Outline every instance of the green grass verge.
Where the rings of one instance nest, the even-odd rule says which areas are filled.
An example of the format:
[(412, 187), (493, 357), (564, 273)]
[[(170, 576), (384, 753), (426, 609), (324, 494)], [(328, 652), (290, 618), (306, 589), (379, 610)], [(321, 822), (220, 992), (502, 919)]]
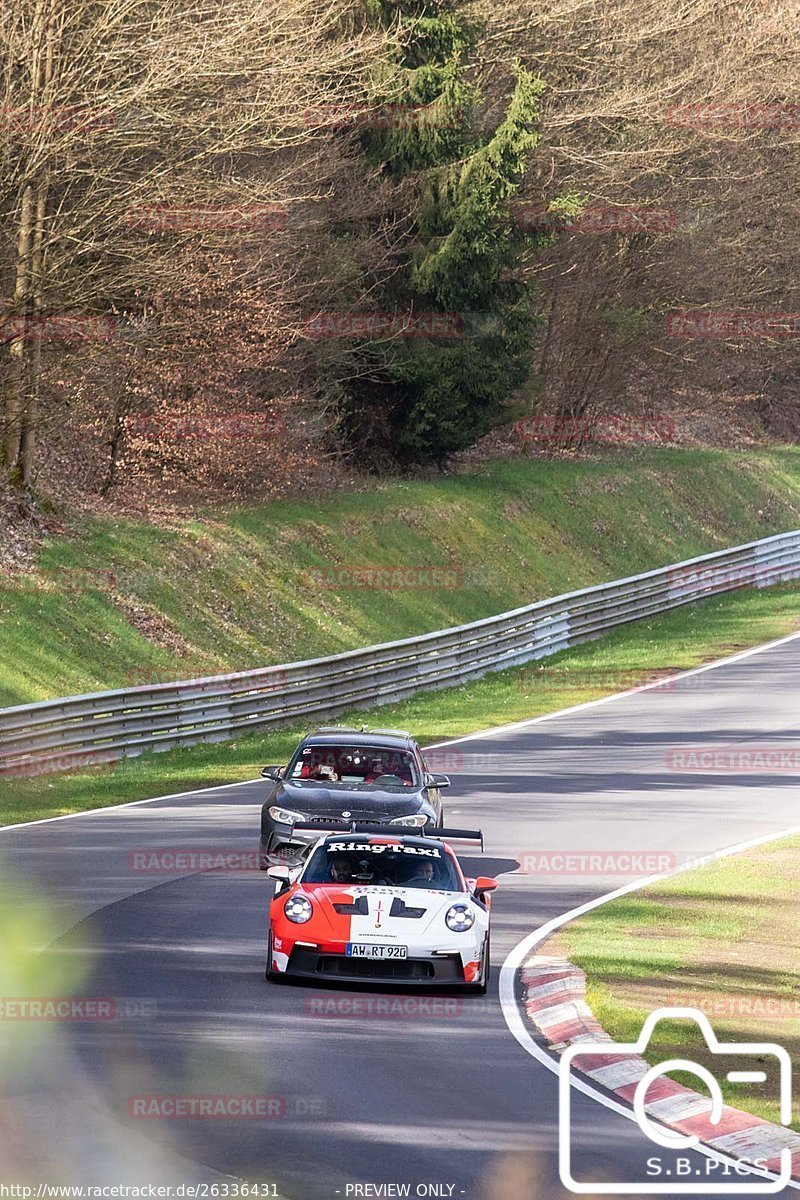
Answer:
[[(176, 518), (168, 529), (132, 519), (105, 520), (68, 515), (72, 536), (49, 539), (27, 579), (0, 578), (0, 706), (122, 686), (238, 670), (337, 652), (471, 621), (568, 590), (616, 578), (800, 525), (800, 449), (738, 451), (625, 449), (578, 461), (493, 462), (476, 473), (427, 482), (392, 481), (359, 494), (340, 494), (312, 503), (285, 503)], [(366, 588), (318, 585), (321, 570), (352, 567), (450, 567), (451, 586)]]
[[(616, 631), (603, 638), (518, 669), (491, 674), (468, 685), (419, 695), (398, 704), (344, 716), (336, 720), (409, 728), (426, 744), (559, 709), (641, 684), (656, 671), (685, 669), (796, 630), (800, 588), (781, 587), (770, 591), (743, 591), (711, 599)], [(206, 786), (252, 778), (265, 763), (285, 762), (306, 726), (216, 744), (141, 756), (102, 770), (27, 779), (0, 779), (0, 823), (8, 824)]]
[[(796, 916), (800, 890), (800, 838), (784, 839), (682, 874), (673, 879), (613, 901), (567, 925), (548, 946), (565, 954), (587, 973), (587, 998), (595, 1014), (616, 1042), (636, 1041), (646, 1016), (661, 1006), (692, 1006), (707, 1014), (720, 1042), (773, 1042), (785, 1047), (795, 1062), (800, 1051), (800, 960)], [(677, 1056), (707, 1066), (720, 1082), (726, 1102), (769, 1120), (779, 1121), (777, 1073), (766, 1060), (748, 1066), (769, 1067), (766, 1084), (731, 1084), (724, 1078), (729, 1069), (749, 1069), (746, 1062), (710, 1056), (696, 1026), (687, 1021), (659, 1021), (646, 1057), (652, 1064)], [(705, 1086), (688, 1073), (674, 1077), (701, 1091)]]

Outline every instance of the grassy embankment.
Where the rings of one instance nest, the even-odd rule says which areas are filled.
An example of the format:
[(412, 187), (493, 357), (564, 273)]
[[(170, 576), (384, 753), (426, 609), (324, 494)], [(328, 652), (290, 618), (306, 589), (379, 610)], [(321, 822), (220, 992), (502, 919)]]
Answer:
[[(785, 1047), (795, 1062), (800, 1051), (800, 949), (797, 936), (797, 906), (800, 899), (800, 837), (791, 837), (724, 859), (608, 903), (565, 927), (548, 949), (565, 954), (587, 972), (587, 995), (594, 1013), (617, 1042), (636, 1041), (646, 1015), (663, 1006), (689, 1006), (705, 1012), (721, 1042), (773, 1042)], [(659, 1021), (647, 1058), (654, 1064), (676, 1056), (706, 1065), (719, 1081), (727, 1102), (770, 1120), (779, 1121), (776, 1072), (770, 1063), (765, 1084), (731, 1084), (724, 1079), (728, 1069), (749, 1069), (744, 1061), (712, 1060), (692, 1022), (681, 1021)], [(698, 1080), (687, 1074), (676, 1078), (702, 1090)]]
[[(320, 504), (285, 503), (194, 517), (167, 531), (136, 521), (84, 521), (74, 538), (54, 540), (44, 547), (35, 574), (22, 583), (8, 579), (0, 601), (0, 703), (5, 705), (141, 682), (187, 678), (341, 651), (476, 619), (564, 591), (654, 567), (800, 525), (800, 450), (752, 452), (660, 450), (606, 454), (588, 461), (493, 463), (475, 475), (422, 483), (391, 482), (363, 494), (334, 496)], [(379, 723), (408, 725), (426, 742), (549, 711), (624, 688), (657, 668), (685, 668), (795, 629), (798, 593), (783, 588), (773, 593), (742, 592), (646, 622), (538, 664), (380, 709)], [(288, 730), (130, 760), (111, 769), (25, 780), (0, 780), (0, 820), (6, 823), (248, 777), (260, 763), (284, 759), (300, 730)], [(450, 567), (447, 587), (395, 589), (319, 587), (329, 567)]]

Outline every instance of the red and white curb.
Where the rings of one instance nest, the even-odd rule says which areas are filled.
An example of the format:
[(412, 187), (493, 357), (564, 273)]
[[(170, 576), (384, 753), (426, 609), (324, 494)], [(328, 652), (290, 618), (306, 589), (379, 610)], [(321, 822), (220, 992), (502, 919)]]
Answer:
[[(644, 1109), (647, 1116), (684, 1135), (693, 1135), (704, 1145), (721, 1154), (752, 1163), (759, 1159), (770, 1172), (779, 1172), (781, 1151), (788, 1146), (792, 1156), (792, 1180), (800, 1179), (800, 1134), (726, 1105), (719, 1122), (713, 1124), (706, 1118), (711, 1109), (710, 1098), (663, 1076), (654, 1080), (648, 1089)], [(586, 981), (584, 972), (565, 959), (537, 955), (526, 962), (521, 971), (526, 1014), (537, 1032), (556, 1053), (581, 1042), (614, 1042), (593, 1015), (585, 997)], [(632, 1105), (638, 1083), (651, 1067), (640, 1055), (628, 1053), (591, 1054), (576, 1054), (571, 1066), (628, 1105)]]

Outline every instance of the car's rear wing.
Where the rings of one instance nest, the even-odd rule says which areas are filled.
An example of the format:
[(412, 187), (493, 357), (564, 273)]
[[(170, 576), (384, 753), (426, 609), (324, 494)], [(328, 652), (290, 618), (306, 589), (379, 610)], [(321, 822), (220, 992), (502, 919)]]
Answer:
[(484, 846), (482, 831), (474, 830), (464, 830), (440, 827), (441, 828), (423, 828), (423, 836), (436, 838), (448, 844), (469, 845), (478, 845), (483, 852)]
[(383, 823), (344, 820), (333, 825), (330, 820), (320, 821), (309, 820), (295, 823), (291, 830), (296, 831), (318, 832), (320, 836), (351, 834), (373, 834), (383, 836), (401, 836), (431, 837), (453, 845), (478, 845), (482, 851), (484, 847), (482, 831), (432, 827), (393, 826)]

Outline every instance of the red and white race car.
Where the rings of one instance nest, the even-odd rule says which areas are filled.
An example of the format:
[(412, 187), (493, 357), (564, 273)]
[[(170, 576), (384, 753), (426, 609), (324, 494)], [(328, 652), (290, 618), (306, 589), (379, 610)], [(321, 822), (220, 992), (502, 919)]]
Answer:
[(280, 882), (270, 908), (266, 974), (269, 980), (293, 977), (347, 981), (395, 982), (417, 986), (456, 986), (484, 993), (489, 977), (489, 948), (490, 894), (498, 884), (491, 878), (466, 879), (448, 841), (482, 841), (480, 833), (439, 830), (432, 836), (370, 832), (356, 825), (356, 832), (333, 833), (320, 839), (301, 868), (273, 867), (267, 874)]

